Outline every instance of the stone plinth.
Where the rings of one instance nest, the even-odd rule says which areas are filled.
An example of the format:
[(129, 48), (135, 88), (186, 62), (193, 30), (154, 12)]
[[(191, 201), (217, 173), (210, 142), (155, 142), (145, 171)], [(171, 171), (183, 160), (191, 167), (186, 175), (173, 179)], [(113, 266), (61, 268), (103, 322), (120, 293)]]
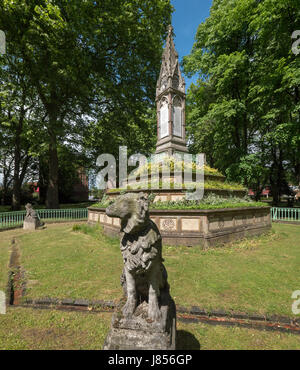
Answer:
[(23, 229), (26, 230), (35, 230), (39, 227), (39, 223), (37, 219), (32, 219), (28, 218), (30, 219), (25, 219), (23, 225)]
[(153, 322), (148, 319), (148, 305), (145, 301), (136, 308), (135, 312), (131, 318), (125, 318), (122, 313), (122, 305), (120, 304), (117, 309), (112, 318), (111, 328), (103, 347), (104, 350), (176, 350), (176, 306), (170, 295), (163, 300), (160, 309), (162, 316), (160, 321)]
[(35, 211), (30, 203), (27, 203), (25, 207), (26, 209), (26, 214), (23, 225), (23, 229), (28, 230), (35, 230), (40, 227), (44, 225), (44, 224), (40, 219), (38, 214), (37, 211)]
[[(225, 209), (205, 210), (162, 210), (156, 209), (150, 210), (150, 217), (156, 224), (161, 234), (164, 244), (171, 245), (200, 246), (207, 248), (208, 247), (226, 243), (249, 236), (259, 235), (268, 231), (271, 229), (270, 207), (250, 207)], [(100, 223), (107, 234), (117, 236), (120, 230), (120, 220), (116, 218), (112, 218), (105, 215), (105, 209), (89, 207), (88, 222), (92, 224)]]

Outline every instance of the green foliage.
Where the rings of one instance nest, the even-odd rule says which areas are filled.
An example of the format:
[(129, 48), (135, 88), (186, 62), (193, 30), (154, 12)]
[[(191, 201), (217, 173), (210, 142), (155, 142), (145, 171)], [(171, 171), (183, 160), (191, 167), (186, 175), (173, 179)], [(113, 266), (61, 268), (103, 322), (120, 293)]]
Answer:
[[(169, 0), (154, 0), (150, 2), (143, 0), (106, 0), (99, 2), (72, 0), (46, 0), (38, 2), (34, 0), (22, 0), (15, 2), (5, 0), (0, 3), (0, 27), (5, 31), (7, 40), (7, 54), (0, 58), (2, 72), (7, 74), (6, 82), (12, 79), (12, 67), (15, 67), (15, 73), (29, 85), (29, 91), (25, 91), (25, 99), (29, 93), (35, 97), (35, 114), (39, 122), (39, 130), (35, 131), (30, 127), (30, 139), (34, 136), (39, 145), (35, 147), (38, 156), (47, 152), (48, 174), (47, 205), (52, 208), (58, 207), (59, 189), (59, 158), (58, 148), (66, 143), (74, 147), (80, 146), (86, 158), (86, 168), (95, 167), (95, 159), (103, 152), (116, 154), (119, 144), (128, 145), (135, 151), (137, 147), (146, 152), (151, 151), (154, 144), (154, 137), (155, 114), (151, 106), (155, 95), (155, 84), (158, 76), (163, 42), (166, 36), (167, 26), (170, 22), (172, 8)], [(9, 84), (1, 85), (2, 96), (7, 100), (13, 87)]]
[(254, 207), (258, 207), (265, 206), (265, 204), (260, 202), (254, 202), (247, 197), (242, 198), (236, 197), (229, 197), (227, 198), (218, 196), (214, 194), (209, 194), (199, 201), (191, 201), (187, 200), (162, 202), (160, 201), (151, 204), (150, 208), (155, 209), (214, 209), (225, 208)]
[(90, 195), (95, 199), (102, 199), (102, 198), (104, 194), (105, 190), (96, 188), (97, 187), (92, 187), (94, 188), (90, 189)]
[[(241, 198), (233, 196), (227, 197), (223, 197), (213, 194), (209, 194), (205, 196), (202, 200), (198, 201), (192, 201), (184, 199), (177, 201), (166, 201), (164, 202), (160, 201), (154, 202), (155, 196), (153, 192), (149, 197), (150, 205), (150, 209), (214, 209), (225, 208), (248, 207), (258, 207), (265, 206), (265, 203), (259, 202), (253, 202), (250, 198), (246, 197)], [(113, 199), (109, 199), (105, 196), (101, 201), (92, 205), (91, 207), (98, 208), (104, 208), (108, 207), (112, 202), (113, 204)]]
[[(198, 171), (202, 170), (201, 166), (197, 165), (195, 161), (185, 163), (184, 161), (177, 158), (173, 156), (165, 156), (163, 162), (164, 163), (154, 163), (150, 162), (145, 165), (141, 166), (134, 172), (134, 176), (150, 175), (151, 171), (161, 173), (164, 171), (170, 171), (170, 173), (178, 172), (176, 171), (183, 172), (186, 170), (195, 173)], [(218, 176), (222, 177), (223, 175), (216, 169), (210, 167), (204, 164), (204, 175)]]
[[(65, 203), (73, 201), (72, 194), (73, 196), (74, 187), (80, 180), (80, 170), (85, 169), (84, 155), (79, 152), (74, 150), (74, 148), (65, 145), (61, 145), (58, 147), (58, 151), (59, 165), (58, 172), (60, 180), (59, 183), (59, 197), (60, 203)], [(49, 181), (49, 179), (46, 180)]]
[[(237, 171), (236, 176), (240, 177), (241, 181), (249, 188), (253, 189), (257, 194), (260, 194), (268, 180), (268, 169), (264, 164), (263, 159), (260, 153), (250, 154), (247, 156), (241, 158), (240, 162), (237, 167)], [(233, 167), (232, 165), (231, 170), (232, 172)]]
[(191, 143), (190, 148), (192, 152), (205, 152), (209, 164), (227, 175), (230, 180), (240, 181), (257, 189), (270, 183), (276, 200), (279, 194), (286, 191), (286, 174), (292, 174), (295, 183), (300, 183), (300, 93), (300, 58), (292, 53), (291, 33), (300, 28), (300, 20), (299, 3), (295, 0), (266, 0), (262, 1), (250, 0), (214, 0), (209, 17), (199, 25), (192, 53), (183, 60), (184, 71), (189, 75), (198, 74), (199, 78), (196, 86), (192, 85), (188, 92), (187, 121), (187, 132)]
[[(190, 189), (194, 189), (200, 185), (195, 182), (186, 182), (181, 185), (177, 183), (175, 179), (170, 179), (170, 182), (164, 181), (142, 182), (142, 181), (135, 185), (128, 185), (127, 188), (116, 188), (108, 189), (108, 193), (122, 192), (126, 192), (126, 190), (138, 190), (149, 189), (147, 190), (156, 189), (181, 189), (185, 190)], [(204, 189), (210, 190), (214, 190), (216, 189), (221, 190), (236, 191), (234, 190), (241, 191), (246, 191), (245, 187), (237, 183), (231, 182), (225, 182), (214, 180), (216, 181), (210, 180), (205, 180), (204, 185)]]

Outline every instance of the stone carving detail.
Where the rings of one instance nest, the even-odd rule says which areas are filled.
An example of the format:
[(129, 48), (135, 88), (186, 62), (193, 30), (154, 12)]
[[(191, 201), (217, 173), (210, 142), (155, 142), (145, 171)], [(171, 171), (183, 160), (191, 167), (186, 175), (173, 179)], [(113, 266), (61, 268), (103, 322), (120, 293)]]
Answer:
[(220, 229), (223, 229), (224, 227), (225, 222), (223, 218), (221, 216), (218, 221), (218, 225)]
[(161, 87), (160, 91), (162, 92), (162, 91), (166, 90), (166, 89), (168, 85), (168, 80), (166, 76), (164, 76), (161, 81)]
[(172, 81), (172, 86), (173, 88), (178, 89), (179, 85), (179, 76), (175, 75)]
[(167, 231), (171, 231), (176, 229), (175, 221), (172, 219), (165, 219), (164, 221), (163, 219), (162, 225), (162, 229)]
[(39, 216), (37, 212), (35, 211), (30, 203), (27, 203), (25, 207), (26, 211), (26, 215), (24, 221), (23, 228), (26, 229), (33, 229), (33, 230), (44, 225), (45, 224), (41, 221)]
[(174, 302), (170, 296), (166, 270), (163, 264), (161, 235), (156, 225), (149, 217), (147, 194), (142, 193), (136, 194), (128, 193), (118, 197), (115, 202), (106, 209), (106, 214), (110, 217), (117, 217), (121, 219), (121, 237), (120, 248), (122, 253), (124, 265), (121, 281), (126, 299), (126, 303), (118, 308), (118, 315), (113, 317), (111, 330), (106, 339), (104, 349), (134, 349), (128, 343), (129, 337), (135, 338), (139, 337), (141, 341), (135, 348), (146, 349), (175, 349), (176, 311)]
[(160, 74), (159, 78), (157, 82), (157, 89), (156, 94), (157, 96), (168, 87), (168, 78), (170, 77), (172, 80), (172, 87), (184, 93), (185, 93), (185, 83), (184, 78), (181, 73), (179, 66), (178, 55), (177, 50), (176, 52), (173, 37), (173, 28), (170, 24), (168, 31), (168, 34), (164, 51), (162, 57), (162, 62)]

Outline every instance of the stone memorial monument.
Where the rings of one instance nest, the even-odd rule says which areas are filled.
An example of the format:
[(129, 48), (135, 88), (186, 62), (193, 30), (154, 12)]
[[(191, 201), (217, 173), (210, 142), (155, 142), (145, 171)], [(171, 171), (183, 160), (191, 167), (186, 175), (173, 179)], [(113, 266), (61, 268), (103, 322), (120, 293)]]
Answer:
[(44, 224), (40, 219), (38, 213), (35, 211), (30, 203), (29, 203), (25, 205), (26, 210), (26, 214), (23, 225), (23, 229), (30, 230), (35, 230), (39, 227), (43, 226)]
[[(185, 109), (186, 103), (185, 82), (182, 74), (174, 41), (173, 27), (169, 25), (165, 48), (163, 52), (160, 72), (156, 87), (156, 106), (157, 136), (156, 149), (146, 163), (142, 164), (125, 179), (121, 183), (119, 189), (109, 185), (105, 193), (106, 199), (100, 207), (93, 206), (88, 208), (88, 223), (101, 225), (106, 233), (110, 235), (118, 235), (120, 219), (105, 216), (106, 201), (113, 201), (123, 192), (137, 193), (141, 191), (153, 195), (153, 202), (165, 202), (165, 207), (153, 207), (150, 211), (150, 217), (160, 229), (163, 242), (169, 245), (212, 247), (221, 245), (250, 236), (259, 235), (269, 231), (271, 227), (271, 221), (270, 206), (245, 205), (245, 197), (248, 191), (244, 186), (226, 181), (226, 177), (217, 170), (205, 165), (204, 170), (204, 196), (215, 198), (240, 198), (241, 207), (212, 209), (208, 203), (206, 209), (202, 206), (198, 208), (188, 207), (179, 203), (187, 200), (186, 193), (190, 185), (196, 187), (197, 179), (197, 171), (201, 171), (204, 167), (196, 164), (195, 159), (188, 151), (185, 128), (186, 124)], [(190, 169), (190, 179), (183, 173), (185, 168), (182, 161), (191, 162), (185, 167)], [(166, 202), (174, 202), (174, 207), (167, 208)], [(202, 181), (198, 181), (198, 185), (203, 185)]]
[(120, 302), (113, 316), (110, 331), (105, 341), (103, 349), (108, 350), (150, 350), (175, 350), (176, 336), (176, 306), (170, 295), (166, 269), (163, 264), (161, 235), (155, 223), (150, 219), (148, 209), (148, 199), (146, 194), (142, 193), (135, 194), (129, 193), (118, 197), (115, 202), (106, 209), (106, 215), (110, 217), (117, 217), (121, 219), (121, 237), (120, 248), (122, 253), (124, 265), (121, 281), (124, 292), (124, 298)]
[(157, 83), (156, 92), (157, 129), (157, 141), (155, 154), (159, 159), (163, 153), (171, 156), (176, 153), (180, 154), (189, 153), (186, 144), (185, 121), (185, 102), (186, 98), (185, 89), (185, 82), (180, 70), (178, 56), (173, 39), (173, 27), (169, 25), (166, 45), (162, 57), (162, 61), (160, 73)]

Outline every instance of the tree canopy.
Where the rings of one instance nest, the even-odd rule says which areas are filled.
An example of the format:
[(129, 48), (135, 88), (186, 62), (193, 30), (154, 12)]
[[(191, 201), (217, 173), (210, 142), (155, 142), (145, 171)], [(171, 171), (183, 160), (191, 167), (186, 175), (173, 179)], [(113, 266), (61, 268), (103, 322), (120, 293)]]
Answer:
[(288, 180), (300, 183), (300, 57), (292, 52), (292, 33), (300, 28), (300, 6), (298, 0), (214, 0), (209, 17), (198, 28), (194, 45), (191, 54), (183, 59), (184, 70), (189, 75), (198, 74), (199, 78), (196, 86), (192, 85), (188, 94), (188, 125), (187, 130), (190, 138), (192, 151), (206, 153), (209, 164), (216, 167), (228, 175), (231, 180), (239, 180), (259, 191), (267, 184), (271, 184), (274, 197), (276, 202), (280, 193), (286, 191)]
[[(26, 136), (25, 129), (33, 141), (38, 138), (41, 151), (34, 153), (36, 158), (47, 156), (48, 167), (46, 204), (50, 208), (57, 208), (59, 203), (59, 178), (59, 147), (65, 144), (80, 147), (86, 158), (87, 167), (95, 162), (96, 156), (108, 150), (115, 152), (119, 144), (132, 144), (134, 136), (136, 145), (148, 152), (152, 144), (151, 135), (145, 140), (142, 130), (149, 134), (149, 127), (153, 126), (151, 108), (155, 95), (155, 84), (158, 76), (163, 43), (165, 38), (172, 10), (169, 0), (112, 0), (92, 1), (70, 0), (22, 0), (15, 2), (8, 0), (0, 0), (0, 24), (6, 35), (7, 45), (7, 55), (0, 56), (1, 100), (1, 133), (7, 137), (7, 127), (13, 128), (11, 145), (15, 147), (13, 157), (18, 159), (15, 164), (14, 193), (18, 193), (20, 186), (20, 159), (25, 149), (18, 138)], [(14, 90), (21, 96), (14, 103), (15, 110), (28, 110), (30, 105), (29, 100), (36, 102), (31, 108), (34, 122), (25, 115), (26, 123), (12, 125), (14, 120), (20, 120), (20, 114), (9, 112), (7, 108)], [(23, 87), (16, 79), (17, 74), (28, 88)], [(20, 202), (16, 200), (16, 209)]]

